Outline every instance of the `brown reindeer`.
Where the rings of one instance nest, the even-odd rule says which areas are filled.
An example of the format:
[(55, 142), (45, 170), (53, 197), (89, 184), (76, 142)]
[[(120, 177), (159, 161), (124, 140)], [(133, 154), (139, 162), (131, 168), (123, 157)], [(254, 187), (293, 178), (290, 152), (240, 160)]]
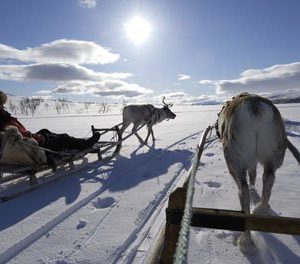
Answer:
[[(217, 122), (217, 133), (222, 142), (225, 159), (230, 173), (233, 177), (239, 189), (239, 198), (242, 210), (246, 213), (250, 213), (250, 194), (246, 176), (248, 171), (250, 183), (250, 190), (254, 191), (256, 176), (256, 169), (258, 161), (264, 168), (263, 177), (263, 188), (261, 201), (255, 209), (253, 213), (266, 214), (270, 213), (270, 208), (269, 203), (276, 170), (282, 165), (287, 147), (290, 149), (299, 162), (299, 152), (295, 149), (287, 138), (284, 123), (279, 111), (270, 100), (259, 96), (246, 93), (242, 93), (234, 98), (225, 105), (219, 114)], [(241, 250), (248, 252), (255, 247), (248, 230), (243, 233), (239, 240)]]

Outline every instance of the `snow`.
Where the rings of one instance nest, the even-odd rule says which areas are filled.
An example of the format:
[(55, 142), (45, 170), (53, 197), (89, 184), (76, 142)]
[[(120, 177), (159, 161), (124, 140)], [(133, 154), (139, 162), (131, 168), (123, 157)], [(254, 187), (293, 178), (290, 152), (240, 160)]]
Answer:
[[(75, 171), (59, 170), (57, 174), (61, 179), (46, 185), (39, 189), (8, 202), (0, 204), (0, 263), (100, 263), (147, 263), (159, 230), (164, 226), (165, 210), (170, 192), (184, 181), (192, 158), (195, 147), (199, 140), (201, 132), (209, 125), (214, 123), (221, 106), (173, 106), (177, 116), (175, 120), (165, 121), (155, 126), (154, 131), (157, 141), (149, 146), (141, 146), (136, 138), (132, 137), (124, 142), (119, 155), (109, 162), (98, 162), (96, 154), (90, 154), (82, 161), (77, 161)], [(244, 255), (235, 244), (241, 232), (198, 228), (191, 228), (188, 263), (300, 263), (300, 236), (282, 235), (258, 232), (253, 232), (254, 240), (258, 248), (258, 254), (250, 256)], [(224, 209), (240, 210), (237, 189), (226, 167), (220, 143), (216, 141), (207, 148), (202, 157), (196, 180), (196, 186), (193, 206)], [(29, 117), (21, 116), (20, 120), (33, 132), (45, 127), (56, 132), (65, 132), (78, 137), (86, 137), (91, 135), (90, 128), (92, 124), (97, 128), (111, 127), (121, 122), (121, 110), (116, 108), (106, 113), (92, 112), (76, 114), (72, 113), (56, 115), (52, 113)], [(275, 214), (283, 216), (300, 217), (299, 206), (300, 189), (299, 166), (288, 150), (283, 165), (277, 172), (270, 203)], [(300, 149), (300, 104), (277, 105), (286, 121), (286, 126), (290, 140)], [(262, 187), (261, 168), (259, 168), (256, 188), (260, 192)], [(142, 128), (141, 135), (145, 138), (146, 131)], [(2, 190), (7, 187), (3, 183)]]

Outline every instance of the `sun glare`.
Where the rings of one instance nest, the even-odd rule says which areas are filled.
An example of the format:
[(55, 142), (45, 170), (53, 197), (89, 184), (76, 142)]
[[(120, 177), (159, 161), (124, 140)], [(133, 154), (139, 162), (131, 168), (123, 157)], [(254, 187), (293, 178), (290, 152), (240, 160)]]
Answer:
[(137, 16), (135, 16), (128, 22), (124, 24), (124, 26), (128, 39), (130, 40), (137, 45), (141, 45), (149, 36), (151, 31), (151, 25), (146, 20), (141, 17)]

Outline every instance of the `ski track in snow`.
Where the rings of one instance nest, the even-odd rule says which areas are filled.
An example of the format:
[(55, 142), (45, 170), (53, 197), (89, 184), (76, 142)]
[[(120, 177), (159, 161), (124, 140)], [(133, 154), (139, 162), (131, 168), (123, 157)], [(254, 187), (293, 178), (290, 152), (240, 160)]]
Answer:
[[(54, 228), (76, 212), (90, 203), (97, 209), (106, 208), (107, 211), (104, 216), (100, 219), (95, 227), (80, 242), (76, 241), (74, 248), (69, 252), (60, 252), (59, 259), (70, 260), (71, 262), (71, 257), (87, 243), (91, 240), (96, 232), (96, 230), (100, 228), (102, 223), (120, 201), (114, 201), (109, 204), (109, 197), (101, 198), (101, 194), (119, 182), (123, 178), (116, 178), (112, 181), (108, 181), (98, 190), (92, 193), (80, 200), (45, 224), (41, 226), (36, 230), (0, 254), (0, 263), (4, 263), (10, 260), (23, 250), (31, 245), (40, 238), (49, 235)], [(168, 184), (165, 185), (164, 189), (157, 193), (154, 200), (150, 202), (148, 206), (139, 212), (139, 215), (136, 220), (136, 227), (120, 247), (118, 247), (111, 255), (110, 259), (115, 263), (130, 263), (134, 257), (139, 246), (147, 236), (150, 229), (151, 225), (147, 225), (148, 221), (154, 222), (157, 216), (161, 211), (167, 201), (168, 193), (175, 188), (177, 182), (179, 177), (189, 163), (187, 160), (187, 163), (182, 165)], [(174, 146), (184, 144), (185, 141), (189, 139), (194, 139), (202, 132), (198, 132), (183, 138), (164, 148), (164, 150), (168, 150), (174, 147)], [(144, 166), (154, 158), (159, 158), (159, 156), (152, 155), (145, 160), (140, 162), (139, 166)], [(82, 166), (71, 173), (77, 173), (79, 170), (92, 169), (94, 162), (86, 166)], [(59, 263), (57, 256), (52, 259), (47, 259), (47, 263)], [(129, 168), (124, 173), (125, 175), (133, 172), (137, 168)], [(82, 222), (79, 229), (84, 227), (87, 223)], [(107, 206), (104, 205), (106, 199)]]
[[(85, 206), (91, 201), (103, 193), (113, 183), (105, 185), (99, 190), (89, 195), (81, 200), (77, 202), (72, 206), (64, 211), (60, 214), (47, 223), (45, 224), (29, 235), (9, 248), (0, 255), (0, 262), (7, 262), (15, 256), (20, 252), (32, 244), (37, 240), (48, 233), (64, 220), (84, 206)], [(103, 221), (108, 214), (108, 212), (100, 222), (99, 225)]]
[[(156, 194), (154, 200), (150, 201), (148, 206), (140, 211), (138, 216), (135, 221), (137, 226), (130, 234), (123, 244), (116, 249), (108, 258), (113, 263), (131, 263), (138, 249), (138, 248), (147, 236), (151, 227), (151, 223), (152, 223), (156, 220), (156, 216), (160, 214), (163, 207), (167, 201), (168, 195), (175, 187), (178, 179), (187, 164), (183, 164), (178, 170), (168, 184), (165, 185), (164, 189)], [(186, 139), (192, 138), (196, 135), (200, 134), (200, 132), (197, 132), (178, 141), (165, 148), (164, 150), (167, 150), (177, 145), (181, 145)], [(152, 155), (146, 160), (142, 162), (142, 166), (144, 166), (148, 163), (154, 158), (159, 158), (159, 156)], [(99, 229), (101, 225), (97, 225), (97, 229)]]

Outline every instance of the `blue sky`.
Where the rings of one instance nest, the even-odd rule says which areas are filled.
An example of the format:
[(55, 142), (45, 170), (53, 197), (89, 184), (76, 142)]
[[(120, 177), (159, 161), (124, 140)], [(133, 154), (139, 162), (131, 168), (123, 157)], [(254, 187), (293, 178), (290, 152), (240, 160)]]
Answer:
[[(130, 99), (140, 101), (148, 101), (152, 98), (160, 98), (164, 94), (174, 101), (196, 102), (203, 100), (215, 100), (244, 91), (263, 94), (287, 93), (300, 90), (300, 0), (258, 0), (246, 1), (232, 0), (166, 1), (68, 0), (53, 0), (49, 1), (31, 0), (22, 1), (14, 0), (0, 0), (0, 89), (16, 95), (27, 96), (39, 95), (73, 99), (102, 101)], [(148, 21), (152, 29), (147, 39), (138, 46), (128, 39), (123, 25), (137, 15)]]

